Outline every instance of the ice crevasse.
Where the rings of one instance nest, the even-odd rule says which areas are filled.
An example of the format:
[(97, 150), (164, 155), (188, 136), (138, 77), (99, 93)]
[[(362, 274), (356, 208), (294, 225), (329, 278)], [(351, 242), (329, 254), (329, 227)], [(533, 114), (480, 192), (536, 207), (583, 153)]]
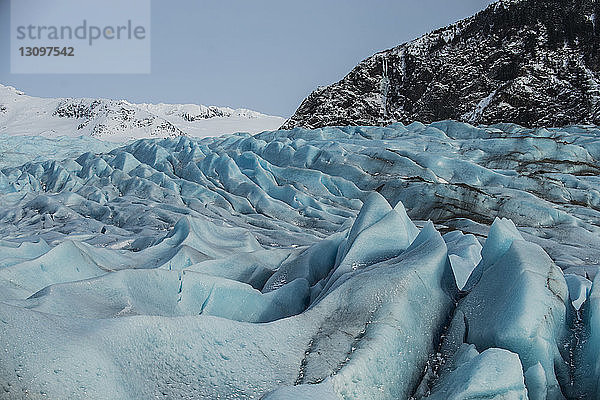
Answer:
[[(437, 348), (427, 363), (427, 370), (417, 386), (411, 386), (413, 398), (432, 399), (555, 399), (571, 398), (574, 385), (581, 383), (572, 381), (568, 343), (571, 338), (567, 314), (571, 312), (566, 282), (562, 273), (539, 246), (525, 241), (510, 220), (497, 219), (493, 224), (482, 252), (482, 258), (472, 274), (465, 290), (456, 299), (456, 308), (452, 307), (453, 316), (443, 334), (438, 336)], [(362, 398), (354, 393), (348, 396), (339, 390), (341, 374), (325, 380), (314, 387), (304, 386), (282, 388), (269, 395), (267, 399), (306, 398)]]

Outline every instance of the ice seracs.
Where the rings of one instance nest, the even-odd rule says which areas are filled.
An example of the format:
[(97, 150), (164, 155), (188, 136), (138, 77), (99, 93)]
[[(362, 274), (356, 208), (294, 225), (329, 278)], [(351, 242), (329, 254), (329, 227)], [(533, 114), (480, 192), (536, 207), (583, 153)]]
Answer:
[[(114, 147), (88, 138), (72, 138), (73, 155), (63, 143), (40, 140), (35, 159), (8, 158), (0, 169), (0, 334), (5, 350), (0, 352), (0, 397), (19, 398), (24, 391), (52, 398), (276, 398), (388, 399), (393, 398), (512, 398), (553, 399), (597, 396), (595, 285), (588, 288), (598, 269), (600, 185), (597, 179), (600, 131), (594, 127), (528, 129), (509, 124), (477, 127), (448, 120), (432, 124), (302, 129), (202, 138), (145, 139)], [(24, 142), (28, 152), (33, 151), (29, 139), (0, 137), (0, 149)]]
[(443, 237), (448, 247), (450, 261), (456, 280), (458, 288), (461, 289), (465, 286), (472, 272), (481, 260), (481, 253), (482, 247), (479, 241), (474, 235), (470, 234), (466, 235), (457, 230), (446, 233)]
[(488, 348), (480, 354), (474, 345), (463, 344), (444, 368), (438, 381), (429, 394), (421, 399), (434, 400), (489, 399), (494, 400), (531, 400), (525, 385), (521, 363), (518, 355), (507, 350), (496, 348)]
[(600, 280), (597, 275), (590, 290), (589, 295), (582, 307), (582, 314), (583, 332), (580, 345), (576, 350), (575, 355), (575, 373), (574, 375), (575, 389), (573, 394), (582, 398), (589, 398), (598, 399), (600, 391), (600, 363), (598, 360), (598, 353), (600, 349), (600, 298), (599, 294)]
[[(235, 251), (250, 255), (262, 252), (265, 261), (274, 256), (291, 274), (294, 265), (300, 268), (300, 274), (275, 280), (279, 285), (262, 293), (248, 284), (217, 276), (215, 268), (211, 274), (203, 274), (203, 266), (211, 267), (205, 260), (190, 266), (148, 269), (161, 253), (165, 254), (183, 244), (226, 262), (236, 262), (227, 253), (206, 251), (206, 243), (212, 243), (215, 249), (230, 248), (240, 236), (239, 228), (216, 228), (209, 221), (181, 221), (165, 238), (139, 252), (128, 260), (136, 264), (118, 271), (102, 270), (98, 277), (83, 271), (81, 276), (63, 276), (63, 283), (56, 281), (35, 294), (13, 293), (0, 306), (3, 314), (18, 315), (30, 327), (38, 325), (37, 314), (70, 326), (69, 338), (88, 325), (96, 326), (95, 340), (101, 346), (104, 329), (114, 330), (110, 340), (115, 351), (106, 362), (122, 365), (138, 346), (151, 346), (155, 357), (165, 357), (167, 349), (153, 338), (166, 328), (165, 321), (154, 318), (179, 318), (179, 332), (174, 346), (194, 364), (201, 365), (201, 358), (235, 360), (237, 364), (249, 365), (278, 350), (284, 341), (296, 356), (280, 360), (284, 372), (291, 366), (297, 373), (282, 380), (273, 378), (249, 381), (248, 375), (225, 386), (211, 386), (209, 376), (199, 375), (197, 382), (186, 387), (198, 396), (227, 395), (233, 391), (244, 396), (257, 395), (281, 385), (306, 384), (308, 392), (319, 389), (314, 382), (331, 382), (333, 394), (384, 399), (391, 395), (410, 395), (437, 340), (436, 334), (446, 322), (457, 292), (444, 241), (431, 223), (419, 232), (407, 216), (403, 221), (385, 216), (397, 213), (388, 205), (383, 220), (373, 222), (367, 215), (374, 211), (367, 206), (353, 228), (334, 235), (303, 251), (289, 250), (287, 259), (280, 250), (265, 250), (256, 244)], [(336, 260), (342, 238), (351, 242), (350, 248), (374, 224), (381, 224), (391, 237), (397, 236), (400, 241), (368, 257), (361, 269), (347, 271), (344, 281), (335, 278)], [(99, 364), (72, 353), (73, 368), (61, 367), (63, 386), (49, 382), (42, 387), (27, 380), (26, 387), (58, 396), (78, 396), (79, 390), (72, 385), (81, 377), (79, 369)], [(226, 345), (246, 349), (233, 354), (211, 343), (223, 334), (221, 323), (205, 325), (203, 336), (190, 335), (189, 330), (203, 319), (216, 316), (232, 321), (258, 322), (273, 321), (271, 327), (259, 324), (228, 329), (241, 335)], [(90, 393), (107, 390), (118, 398), (127, 398), (133, 393), (119, 385), (110, 373), (101, 372), (93, 379), (85, 378), (85, 390)], [(171, 374), (166, 374), (155, 383), (131, 382), (133, 388), (146, 394), (159, 390), (177, 396), (177, 388), (159, 389)], [(9, 340), (22, 340), (24, 325), (7, 316), (1, 334)], [(20, 366), (30, 374), (39, 374), (46, 362), (27, 357)], [(63, 255), (61, 271), (82, 266), (70, 255)], [(211, 365), (214, 375), (224, 382), (227, 362)], [(308, 285), (329, 287), (317, 302)], [(28, 261), (32, 268), (42, 268), (43, 256)], [(370, 203), (388, 204), (379, 194), (372, 194)], [(140, 322), (151, 336), (133, 334)], [(9, 354), (1, 360), (13, 372), (13, 360)], [(123, 326), (117, 329), (107, 317), (121, 319)], [(373, 356), (380, 360), (382, 369), (372, 370)], [(332, 255), (324, 260), (312, 258), (323, 251)], [(223, 232), (212, 238), (194, 232)], [(268, 342), (256, 342), (263, 334), (272, 337)], [(147, 359), (137, 361), (155, 371)], [(198, 341), (203, 342), (201, 349), (193, 350)], [(118, 256), (120, 251), (102, 250)], [(10, 372), (1, 379), (13, 379)], [(89, 252), (91, 261), (99, 257)], [(430, 333), (414, 335), (418, 331)]]
[[(296, 395), (300, 398), (316, 398), (322, 395), (328, 398), (367, 398), (380, 399), (411, 396), (420, 379), (421, 373), (437, 341), (436, 332), (440, 332), (454, 303), (457, 292), (444, 241), (432, 225), (428, 224), (405, 249), (398, 247), (396, 254), (381, 252), (379, 260), (367, 262), (358, 269), (346, 271), (342, 281), (332, 273), (328, 280), (336, 279), (333, 285), (325, 285), (324, 295), (311, 306), (305, 315), (324, 314), (317, 334), (312, 337), (301, 367), (301, 374), (296, 382), (297, 388), (280, 389), (266, 398), (278, 399)], [(366, 209), (362, 217), (358, 217), (347, 238), (352, 239), (355, 229), (359, 230), (357, 237), (370, 229), (363, 223), (374, 209)], [(388, 221), (389, 235), (394, 236), (395, 225)], [(379, 195), (373, 194), (369, 203), (374, 208)], [(398, 230), (402, 236), (402, 225)]]
[(567, 284), (562, 272), (552, 261), (541, 247), (523, 240), (511, 221), (497, 219), (492, 226), (482, 251), (482, 259), (465, 287), (468, 293), (459, 301), (442, 350), (448, 354), (458, 351), (462, 343), (473, 344), (479, 352), (496, 347), (518, 354), (524, 371), (529, 398), (542, 399), (563, 399), (570, 389), (569, 354), (567, 347), (570, 337), (568, 316), (570, 305)]

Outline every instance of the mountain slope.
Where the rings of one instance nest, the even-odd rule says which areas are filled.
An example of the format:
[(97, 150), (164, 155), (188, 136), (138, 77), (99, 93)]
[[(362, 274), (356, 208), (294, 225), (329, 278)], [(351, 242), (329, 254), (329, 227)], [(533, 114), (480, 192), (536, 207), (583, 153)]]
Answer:
[(0, 85), (0, 134), (18, 135), (69, 136), (88, 136), (111, 141), (125, 141), (131, 139), (153, 137), (175, 137), (185, 135), (203, 137), (243, 131), (253, 133), (276, 129), (283, 122), (283, 118), (259, 113), (251, 110), (189, 104), (185, 105), (159, 104), (133, 104), (123, 100), (76, 98), (39, 98), (28, 96), (14, 88)]
[(378, 53), (363, 61), (338, 83), (315, 90), (300, 106), (296, 112), (281, 128), (289, 129), (298, 126), (310, 128), (339, 125), (384, 125), (396, 121), (407, 123), (414, 121), (428, 122), (451, 119), (480, 124), (511, 122), (530, 127), (545, 126), (561, 126), (577, 123), (600, 124), (600, 27), (596, 22), (596, 15), (600, 15), (600, 4), (592, 0), (520, 0), (504, 1), (500, 0), (476, 15), (389, 50)]

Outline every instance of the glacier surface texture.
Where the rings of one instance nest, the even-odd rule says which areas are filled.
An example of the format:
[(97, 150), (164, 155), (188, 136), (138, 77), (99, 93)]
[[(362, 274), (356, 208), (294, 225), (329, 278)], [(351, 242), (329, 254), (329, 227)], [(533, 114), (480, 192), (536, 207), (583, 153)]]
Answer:
[(53, 140), (0, 136), (0, 399), (7, 399), (391, 399), (600, 399), (600, 257), (600, 128), (582, 126), (531, 130), (510, 124), (476, 127), (446, 120), (428, 125), (302, 129), (202, 138), (145, 139), (122, 145), (86, 138)]

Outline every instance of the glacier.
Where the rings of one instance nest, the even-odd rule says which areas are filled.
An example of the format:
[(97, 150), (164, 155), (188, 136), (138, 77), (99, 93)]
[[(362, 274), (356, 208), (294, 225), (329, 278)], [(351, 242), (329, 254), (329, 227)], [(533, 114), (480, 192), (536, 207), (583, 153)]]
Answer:
[(0, 333), (0, 398), (62, 398), (345, 399), (557, 399), (600, 398), (598, 270), (600, 263), (600, 129), (592, 126), (528, 129), (512, 124), (477, 126), (451, 121), (428, 124), (393, 124), (387, 127), (334, 127), (231, 134), (218, 137), (146, 139), (120, 145), (83, 136), (60, 140), (0, 135)]

